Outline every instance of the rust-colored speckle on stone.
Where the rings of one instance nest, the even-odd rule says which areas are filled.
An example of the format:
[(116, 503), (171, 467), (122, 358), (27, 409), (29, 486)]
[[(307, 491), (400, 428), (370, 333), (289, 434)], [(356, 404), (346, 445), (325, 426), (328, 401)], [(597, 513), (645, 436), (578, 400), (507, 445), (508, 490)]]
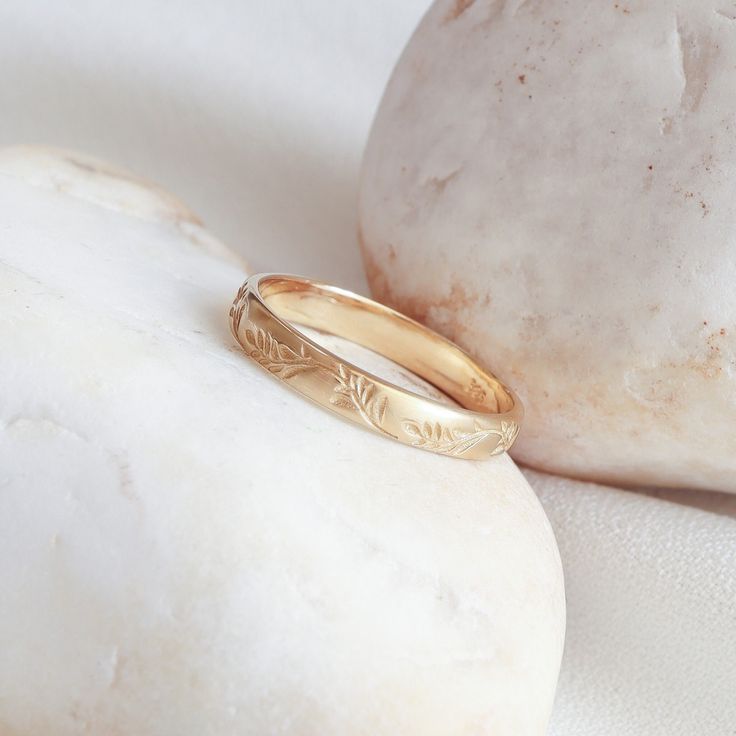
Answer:
[[(461, 336), (467, 328), (466, 320), (464, 314), (481, 304), (486, 307), (490, 305), (491, 300), (490, 295), (481, 296), (467, 291), (463, 284), (455, 283), (450, 287), (449, 293), (443, 296), (411, 296), (400, 293), (391, 282), (390, 270), (384, 268), (374, 254), (376, 247), (368, 248), (362, 230), (359, 229), (358, 238), (368, 281), (372, 295), (375, 299), (432, 328), (469, 350), (471, 346), (463, 344)], [(395, 249), (390, 245), (387, 245), (387, 260), (392, 262), (392, 252), (395, 259)]]
[(456, 169), (449, 174), (443, 177), (431, 177), (427, 180), (427, 184), (438, 194), (442, 194), (444, 191), (448, 183), (456, 177), (459, 173), (461, 169)]
[[(395, 308), (390, 285), (384, 271), (379, 265), (377, 260), (366, 244), (362, 225), (358, 224), (357, 237), (367, 279), (371, 293), (375, 299), (387, 305)], [(389, 260), (391, 257), (392, 250), (395, 258), (395, 249), (389, 244)]]
[(526, 75), (524, 74), (522, 74), (518, 76), (518, 80), (522, 85), (526, 83)]
[[(672, 364), (672, 367), (678, 368), (681, 367), (699, 374), (706, 379), (717, 379), (723, 376), (726, 359), (722, 351), (722, 338), (726, 337), (727, 333), (726, 328), (722, 328), (712, 332), (705, 337), (705, 352), (698, 355), (693, 356), (688, 360), (681, 364)], [(707, 326), (708, 322), (704, 320), (702, 325)]]
[(445, 19), (446, 22), (455, 20), (459, 17), (474, 4), (475, 0), (455, 0)]

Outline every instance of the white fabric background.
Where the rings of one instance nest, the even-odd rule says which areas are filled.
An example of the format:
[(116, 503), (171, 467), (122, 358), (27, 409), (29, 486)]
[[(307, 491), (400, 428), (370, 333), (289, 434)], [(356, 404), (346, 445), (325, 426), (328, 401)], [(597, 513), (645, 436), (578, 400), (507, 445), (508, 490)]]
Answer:
[[(320, 276), (365, 291), (355, 237), (355, 203), (360, 156), (374, 111), (393, 64), (428, 0), (344, 0), (340, 4), (319, 0), (118, 1), (108, 0), (3, 0), (0, 11), (0, 144), (43, 143), (80, 149), (124, 165), (175, 192), (202, 215), (212, 231), (244, 254), (255, 269), (287, 270)], [(565, 659), (550, 733), (554, 736), (651, 736), (680, 734), (723, 736), (736, 733), (736, 499), (718, 494), (658, 493), (648, 496), (529, 474), (555, 527), (566, 571), (569, 617)]]

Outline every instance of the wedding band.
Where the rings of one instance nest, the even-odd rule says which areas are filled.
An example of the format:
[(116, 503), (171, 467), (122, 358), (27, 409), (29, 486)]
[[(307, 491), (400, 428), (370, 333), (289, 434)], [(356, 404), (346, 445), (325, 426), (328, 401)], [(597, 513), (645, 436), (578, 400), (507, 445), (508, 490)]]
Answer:
[[(338, 287), (295, 276), (275, 274), (259, 274), (248, 278), (239, 290), (229, 313), (232, 333), (247, 355), (277, 378), (316, 403), (357, 424), (411, 446), (459, 458), (478, 459), (506, 452), (517, 438), (524, 408), (514, 393), (455, 344), (391, 308)], [(395, 362), (436, 387), (461, 406), (452, 406), (404, 389), (338, 357), (299, 331), (296, 324), (338, 336), (363, 346)]]

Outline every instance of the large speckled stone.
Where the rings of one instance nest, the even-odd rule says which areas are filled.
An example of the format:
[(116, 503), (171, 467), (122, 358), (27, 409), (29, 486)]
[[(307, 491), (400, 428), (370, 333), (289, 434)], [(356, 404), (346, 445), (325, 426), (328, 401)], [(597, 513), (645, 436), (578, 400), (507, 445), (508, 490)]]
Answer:
[(522, 462), (557, 473), (616, 482), (736, 490), (736, 93), (736, 8), (723, 0), (653, 0), (574, 2), (559, 0), (438, 0), (425, 17), (394, 72), (379, 111), (365, 155), (360, 206), (363, 252), (375, 296), (417, 317), (459, 342), (505, 378), (526, 399), (526, 422), (514, 454)]
[(235, 734), (491, 734), (542, 736), (551, 707), (564, 633), (564, 597), (559, 556), (549, 524), (531, 488), (508, 456), (478, 464), (421, 452), (356, 428), (295, 395), (244, 356), (229, 334), (227, 312), (244, 270), (183, 205), (132, 176), (78, 154), (17, 148), (0, 152), (0, 346), (0, 734), (195, 736)]

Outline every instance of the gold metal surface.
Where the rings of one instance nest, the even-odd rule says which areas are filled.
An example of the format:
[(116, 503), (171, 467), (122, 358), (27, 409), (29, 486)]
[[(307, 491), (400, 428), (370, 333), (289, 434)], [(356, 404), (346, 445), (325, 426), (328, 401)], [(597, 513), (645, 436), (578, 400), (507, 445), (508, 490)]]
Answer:
[[(524, 412), (517, 396), (455, 344), (409, 318), (377, 302), (339, 288), (300, 277), (275, 274), (260, 274), (248, 278), (238, 292), (230, 312), (231, 331), (247, 355), (277, 378), (321, 406), (357, 424), (414, 447), (459, 458), (479, 459), (507, 451), (516, 439)], [(339, 358), (300, 332), (296, 323), (350, 340), (382, 355), (418, 375), (456, 401), (459, 407), (450, 406), (404, 389)]]

